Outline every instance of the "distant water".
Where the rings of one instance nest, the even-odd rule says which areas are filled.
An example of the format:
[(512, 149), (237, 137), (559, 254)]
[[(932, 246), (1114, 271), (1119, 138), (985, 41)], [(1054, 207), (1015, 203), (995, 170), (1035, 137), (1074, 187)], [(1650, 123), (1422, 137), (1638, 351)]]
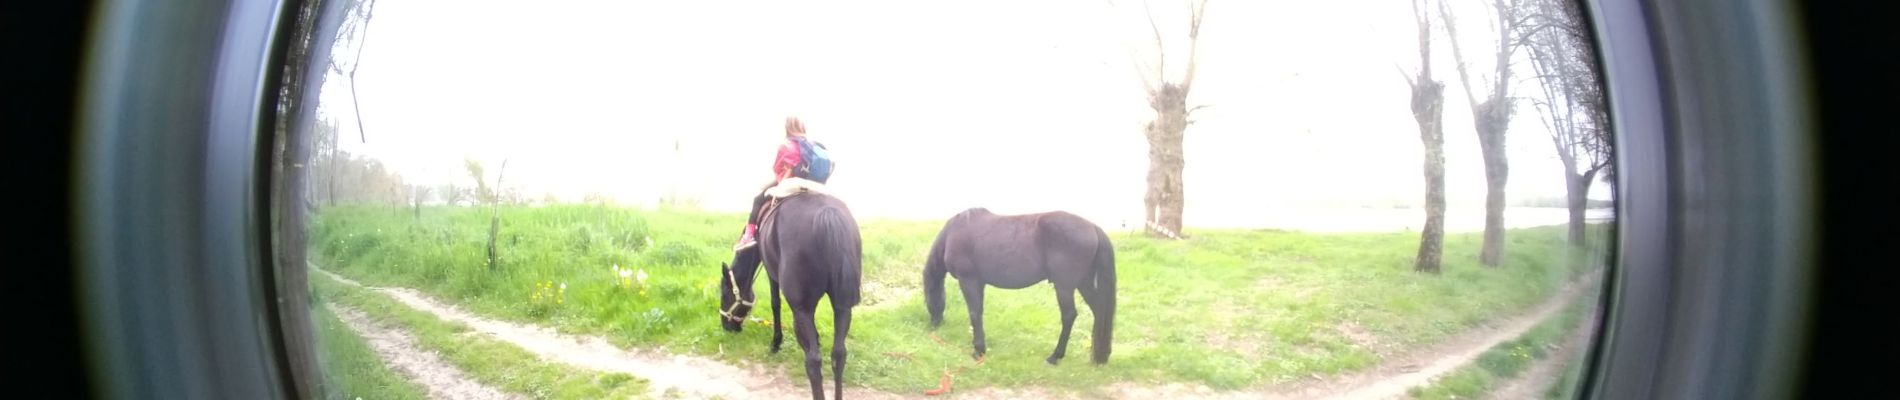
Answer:
[[(1217, 216), (1194, 214), (1191, 208), (1185, 217), (1189, 229), (1275, 229), (1296, 231), (1340, 233), (1353, 232), (1394, 232), (1419, 230), (1424, 221), (1423, 209), (1359, 208), (1310, 208), (1264, 208), (1244, 213), (1232, 212)], [(1505, 222), (1508, 229), (1566, 224), (1568, 211), (1562, 208), (1519, 207), (1506, 209)], [(1481, 232), (1484, 224), (1482, 208), (1454, 208), (1446, 211), (1446, 232)], [(1071, 210), (1110, 231), (1140, 229), (1141, 216)], [(1595, 222), (1613, 219), (1613, 211), (1607, 208), (1586, 211), (1586, 219)], [(940, 215), (872, 215), (868, 217), (928, 220), (946, 218), (949, 214)], [(991, 211), (1007, 214), (1048, 211), (997, 207)]]
[[(1425, 217), (1423, 209), (1333, 208), (1298, 208), (1294, 209), (1265, 209), (1256, 215), (1226, 215), (1219, 218), (1197, 218), (1188, 216), (1190, 226), (1205, 228), (1274, 229), (1314, 232), (1371, 232), (1416, 231), (1422, 227)], [(1521, 207), (1506, 209), (1504, 221), (1507, 228), (1518, 228), (1566, 224), (1568, 219), (1568, 210), (1561, 208), (1543, 208)], [(1483, 230), (1484, 213), (1482, 208), (1454, 209), (1447, 210), (1445, 221), (1446, 232), (1479, 232)], [(1611, 209), (1586, 210), (1586, 220), (1605, 220), (1613, 218)]]

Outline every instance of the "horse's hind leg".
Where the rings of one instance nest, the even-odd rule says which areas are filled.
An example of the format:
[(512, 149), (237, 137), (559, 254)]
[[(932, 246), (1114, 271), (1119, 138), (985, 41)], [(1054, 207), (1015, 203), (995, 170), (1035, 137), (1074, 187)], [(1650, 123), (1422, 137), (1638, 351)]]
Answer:
[(772, 279), (768, 279), (770, 288), (770, 292), (772, 312), (773, 336), (770, 346), (770, 352), (774, 354), (780, 352), (783, 339), (783, 331), (781, 313), (781, 307), (780, 290), (778, 282)]
[(966, 280), (959, 279), (959, 281), (969, 313), (969, 318), (971, 325), (974, 351), (972, 357), (980, 360), (986, 353), (986, 344), (983, 323), (984, 284), (974, 279)]
[(824, 400), (822, 382), (822, 360), (819, 351), (819, 345), (815, 322), (815, 307), (801, 307), (795, 301), (793, 311), (796, 339), (805, 354), (805, 365), (813, 400)]
[(843, 385), (842, 378), (847, 358), (846, 339), (850, 326), (852, 314), (851, 306), (839, 306), (834, 303), (834, 342), (832, 346), (832, 356), (835, 399), (842, 400)]
[(1077, 312), (1074, 301), (1075, 287), (1063, 285), (1058, 283), (1055, 288), (1055, 292), (1058, 302), (1061, 318), (1061, 327), (1059, 339), (1053, 352), (1046, 360), (1051, 365), (1057, 364), (1065, 355), (1073, 324), (1077, 316)]

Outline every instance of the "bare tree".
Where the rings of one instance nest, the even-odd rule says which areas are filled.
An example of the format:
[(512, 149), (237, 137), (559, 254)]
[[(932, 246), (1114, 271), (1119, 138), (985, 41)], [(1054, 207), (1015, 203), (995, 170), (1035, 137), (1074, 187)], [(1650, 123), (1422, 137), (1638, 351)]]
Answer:
[(1147, 187), (1144, 198), (1145, 229), (1152, 237), (1181, 238), (1185, 197), (1183, 174), (1185, 164), (1184, 145), (1185, 129), (1193, 122), (1188, 118), (1192, 112), (1206, 106), (1189, 108), (1186, 101), (1193, 85), (1197, 63), (1198, 39), (1206, 8), (1206, 0), (1190, 3), (1187, 34), (1188, 44), (1184, 77), (1177, 81), (1169, 81), (1165, 67), (1167, 59), (1165, 39), (1145, 1), (1143, 5), (1155, 43), (1157, 61), (1151, 69), (1137, 61), (1138, 75), (1151, 107), (1156, 113), (1156, 117), (1143, 128), (1149, 149), (1149, 168), (1146, 179)]
[(504, 194), (501, 188), (507, 164), (507, 159), (503, 160), (498, 170), (493, 187), (487, 183), (483, 166), (478, 162), (469, 158), (465, 163), (466, 170), (476, 182), (475, 197), (490, 209), (491, 221), (486, 247), (487, 267), (492, 270), (499, 267), (499, 258), (496, 243), (499, 231), (499, 206)]
[[(310, 178), (305, 179), (311, 193), (321, 193), (304, 199), (316, 205), (310, 198), (324, 198), (324, 206), (349, 203), (374, 203), (398, 205), (408, 204), (409, 186), (399, 174), (383, 165), (381, 161), (366, 157), (360, 157), (346, 151), (333, 150), (321, 157), (311, 157)], [(311, 143), (321, 143), (322, 137), (312, 138)], [(318, 136), (326, 131), (319, 122)]]
[(328, 119), (317, 119), (315, 128), (311, 131), (316, 135), (313, 141), (315, 154), (311, 158), (314, 170), (321, 175), (321, 182), (325, 185), (323, 192), (326, 206), (334, 206), (337, 200), (337, 179), (344, 164), (341, 159), (337, 141), (337, 130), (334, 122)]
[(1446, 210), (1443, 125), (1444, 83), (1433, 78), (1431, 66), (1431, 29), (1430, 0), (1413, 0), (1413, 7), (1420, 61), (1415, 78), (1400, 67), (1399, 74), (1406, 79), (1411, 90), (1410, 109), (1417, 124), (1424, 151), (1425, 208), (1426, 214), (1414, 267), (1415, 271), (1434, 273), (1440, 272), (1444, 230), (1444, 218)]
[(1585, 233), (1584, 219), (1588, 203), (1587, 197), (1592, 181), (1610, 166), (1613, 140), (1610, 134), (1605, 99), (1589, 35), (1582, 27), (1582, 11), (1575, 2), (1556, 0), (1534, 0), (1535, 13), (1527, 18), (1518, 38), (1527, 48), (1543, 96), (1531, 100), (1540, 113), (1564, 169), (1569, 217), (1568, 241), (1574, 246), (1583, 246)]
[(450, 183), (441, 188), (442, 192), (441, 196), (445, 204), (450, 205), (456, 205), (465, 200), (472, 200), (469, 188), (467, 188)]
[(1502, 264), (1504, 249), (1504, 210), (1506, 206), (1505, 189), (1509, 173), (1505, 139), (1514, 104), (1509, 87), (1512, 55), (1517, 43), (1513, 37), (1521, 20), (1517, 17), (1519, 0), (1492, 0), (1490, 5), (1496, 18), (1492, 22), (1497, 34), (1494, 67), (1494, 72), (1489, 76), (1479, 76), (1485, 99), (1480, 101), (1462, 53), (1457, 32), (1457, 21), (1449, 7), (1441, 0), (1439, 7), (1453, 52), (1458, 73), (1470, 106), (1483, 157), (1487, 187), (1484, 236), (1480, 259), (1481, 264), (1493, 267)]
[(356, 76), (359, 69), (362, 54), (366, 41), (369, 24), (373, 18), (373, 10), (375, 6), (375, 0), (358, 0), (349, 4), (345, 12), (350, 16), (343, 28), (338, 31), (338, 42), (342, 42), (344, 37), (352, 38), (347, 41), (355, 49), (355, 56), (349, 64), (347, 71), (337, 61), (334, 57), (330, 58), (329, 65), (332, 71), (347, 78), (351, 95), (353, 111), (359, 134), (359, 141), (366, 142), (366, 137), (360, 105), (357, 94), (357, 83)]
[(411, 200), (414, 217), (417, 221), (420, 221), (421, 209), (423, 203), (432, 192), (432, 188), (426, 185), (411, 185), (409, 190), (411, 195)]

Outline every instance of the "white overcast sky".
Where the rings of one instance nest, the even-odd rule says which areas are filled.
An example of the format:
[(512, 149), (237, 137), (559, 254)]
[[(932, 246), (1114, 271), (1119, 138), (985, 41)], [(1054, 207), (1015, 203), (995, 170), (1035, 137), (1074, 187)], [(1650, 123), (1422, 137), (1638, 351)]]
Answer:
[[(702, 199), (707, 207), (738, 210), (769, 176), (769, 162), (786, 114), (804, 116), (813, 137), (829, 144), (839, 165), (832, 185), (859, 215), (938, 219), (973, 205), (1008, 211), (1071, 210), (1102, 221), (1139, 220), (1146, 158), (1141, 125), (1151, 117), (1130, 60), (1156, 57), (1140, 0), (1000, 1), (895, 2), (891, 1), (603, 1), (377, 0), (356, 87), (368, 143), (358, 143), (348, 86), (333, 77), (323, 93), (322, 112), (340, 125), (345, 150), (377, 157), (415, 183), (465, 179), (461, 159), (470, 156), (492, 165), (508, 158), (508, 183), (535, 197), (550, 193), (572, 201), (594, 191), (638, 204), (652, 201), (670, 187)], [(1422, 196), (1421, 143), (1408, 107), (1409, 93), (1394, 64), (1414, 68), (1417, 57), (1409, 0), (1287, 1), (1214, 0), (1203, 28), (1191, 105), (1209, 104), (1186, 134), (1188, 223), (1206, 225), (1299, 207), (1345, 202), (1412, 201)], [(1449, 87), (1445, 112), (1448, 195), (1455, 210), (1483, 202), (1483, 172), (1464, 94), (1455, 76), (1448, 46), (1437, 46), (1437, 72)], [(1534, 108), (1521, 106), (1510, 131), (1511, 197), (1563, 195), (1560, 165)], [(1474, 0), (1455, 0), (1473, 72), (1491, 70), (1484, 11)], [(1153, 0), (1159, 30), (1169, 35), (1167, 67), (1176, 78), (1184, 65), (1186, 2)], [(1516, 81), (1520, 96), (1531, 95), (1534, 82)], [(1608, 198), (1600, 186), (1591, 197)]]

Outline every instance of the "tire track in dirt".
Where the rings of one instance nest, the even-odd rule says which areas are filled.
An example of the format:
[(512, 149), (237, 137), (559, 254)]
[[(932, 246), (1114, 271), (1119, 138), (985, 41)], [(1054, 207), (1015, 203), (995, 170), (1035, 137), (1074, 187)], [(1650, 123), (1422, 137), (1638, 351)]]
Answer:
[(383, 363), (410, 381), (426, 388), (429, 397), (435, 399), (454, 399), (505, 400), (527, 399), (522, 396), (508, 394), (473, 380), (464, 373), (432, 352), (422, 350), (414, 338), (405, 332), (373, 322), (368, 316), (357, 310), (337, 305), (328, 306), (348, 328), (363, 339)]
[(1531, 399), (1542, 398), (1545, 390), (1547, 390), (1567, 373), (1573, 362), (1580, 360), (1589, 344), (1589, 340), (1597, 327), (1597, 322), (1586, 320), (1572, 331), (1554, 352), (1554, 356), (1540, 360), (1529, 369), (1509, 381), (1487, 396), (1491, 399)]
[(1374, 399), (1406, 398), (1408, 389), (1427, 384), (1433, 380), (1472, 362), (1479, 356), (1498, 344), (1518, 338), (1542, 322), (1556, 315), (1582, 295), (1586, 289), (1593, 288), (1600, 277), (1601, 269), (1565, 286), (1560, 292), (1529, 312), (1493, 324), (1489, 327), (1465, 332), (1439, 344), (1381, 364), (1379, 367), (1333, 380), (1330, 384), (1318, 385), (1319, 391), (1279, 392), (1269, 398)]

